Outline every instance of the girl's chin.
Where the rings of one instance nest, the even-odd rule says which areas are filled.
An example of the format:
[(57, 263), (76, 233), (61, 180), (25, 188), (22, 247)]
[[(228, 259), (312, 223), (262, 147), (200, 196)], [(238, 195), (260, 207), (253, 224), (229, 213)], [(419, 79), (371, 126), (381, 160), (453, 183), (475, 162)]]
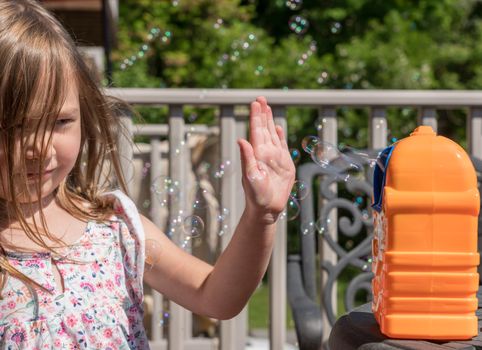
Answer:
[[(17, 202), (21, 204), (28, 204), (29, 202), (29, 198), (32, 203), (40, 201), (36, 192), (36, 188), (34, 187), (30, 192), (30, 196), (22, 195), (18, 195), (16, 198)], [(43, 199), (49, 196), (53, 193), (55, 189), (48, 189), (42, 188), (41, 195), (40, 197)]]

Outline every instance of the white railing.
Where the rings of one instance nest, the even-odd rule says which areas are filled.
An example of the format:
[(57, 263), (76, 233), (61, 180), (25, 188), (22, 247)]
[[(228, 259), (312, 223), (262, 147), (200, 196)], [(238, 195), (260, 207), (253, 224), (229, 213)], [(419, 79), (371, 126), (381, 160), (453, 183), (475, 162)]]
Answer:
[[(133, 125), (129, 118), (125, 119), (132, 135), (142, 135), (150, 137), (151, 148), (151, 179), (160, 173), (160, 160), (157, 147), (161, 136), (169, 138), (169, 176), (183, 185), (187, 184), (187, 171), (190, 158), (185, 147), (180, 147), (187, 133), (220, 134), (220, 158), (233, 160), (236, 174), (240, 174), (239, 156), (236, 143), (237, 137), (246, 137), (246, 122), (235, 116), (234, 109), (237, 105), (247, 105), (258, 96), (265, 95), (273, 109), (276, 123), (281, 125), (285, 130), (289, 128), (286, 121), (286, 108), (294, 106), (317, 107), (319, 116), (324, 122), (319, 136), (324, 140), (333, 144), (338, 144), (336, 107), (369, 107), (371, 111), (369, 121), (369, 146), (377, 150), (386, 146), (388, 129), (386, 114), (386, 107), (415, 107), (419, 109), (419, 124), (431, 125), (437, 131), (437, 109), (467, 108), (467, 142), (470, 154), (482, 159), (482, 92), (478, 91), (337, 90), (250, 90), (228, 89), (161, 89), (118, 88), (106, 90), (107, 94), (120, 98), (134, 105), (169, 106), (169, 125)], [(220, 339), (192, 338), (192, 314), (171, 301), (170, 306), (170, 316), (167, 339), (162, 337), (162, 331), (159, 326), (162, 301), (162, 295), (154, 293), (152, 297), (154, 302), (154, 311), (152, 321), (151, 348), (176, 350), (199, 349), (216, 349), (227, 350), (244, 349), (247, 330), (246, 310), (232, 320), (221, 322)], [(286, 336), (286, 221), (282, 221), (279, 225), (274, 249), (269, 268), (270, 310), (270, 349), (282, 349)], [(237, 222), (244, 205), (239, 199), (240, 178), (234, 176), (221, 178), (221, 207), (230, 207), (229, 222)], [(202, 125), (186, 126), (183, 116), (183, 106), (201, 106), (219, 107), (219, 128)], [(324, 259), (336, 264), (336, 255), (322, 242), (319, 248)], [(170, 206), (171, 219), (181, 210), (187, 208), (186, 197)], [(155, 214), (159, 204), (152, 198), (151, 219), (159, 226), (159, 221)], [(230, 227), (231, 231), (220, 237), (222, 249), (228, 244), (234, 227)], [(132, 157), (128, 150), (124, 147), (126, 159)], [(329, 329), (324, 329), (324, 337), (328, 337)], [(336, 303), (336, 295), (331, 299)], [(133, 171), (126, 166), (126, 171)]]

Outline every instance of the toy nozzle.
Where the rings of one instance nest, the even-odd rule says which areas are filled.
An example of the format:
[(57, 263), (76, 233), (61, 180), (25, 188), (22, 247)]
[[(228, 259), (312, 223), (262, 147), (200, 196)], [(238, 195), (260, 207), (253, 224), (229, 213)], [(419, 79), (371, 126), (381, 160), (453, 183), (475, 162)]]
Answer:
[(423, 136), (432, 135), (436, 135), (431, 126), (425, 125), (421, 125), (423, 126), (419, 126), (409, 135), (412, 136), (420, 136), (425, 135)]

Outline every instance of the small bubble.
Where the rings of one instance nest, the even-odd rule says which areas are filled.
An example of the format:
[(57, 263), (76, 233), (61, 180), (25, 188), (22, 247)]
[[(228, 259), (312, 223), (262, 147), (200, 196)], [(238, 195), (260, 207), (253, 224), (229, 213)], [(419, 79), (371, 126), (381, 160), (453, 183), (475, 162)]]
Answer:
[(301, 0), (287, 0), (286, 3), (286, 5), (289, 9), (294, 10), (299, 10), (301, 7), (303, 3), (303, 1)]
[(327, 121), (327, 119), (325, 118), (319, 118), (317, 121), (316, 125), (315, 126), (317, 130), (317, 131), (321, 131), (326, 123)]
[(176, 196), (178, 195), (180, 191), (179, 186), (179, 182), (173, 180), (169, 177), (162, 175), (154, 179), (151, 185), (151, 189), (157, 194), (161, 195), (165, 194), (169, 196)]
[(160, 315), (160, 322), (159, 320), (160, 327), (165, 327), (163, 326), (167, 325), (170, 315), (167, 311), (162, 311)]
[(160, 244), (157, 240), (151, 239), (146, 239), (145, 242), (145, 264), (146, 266), (149, 270), (153, 268), (160, 260), (161, 245)]
[(328, 78), (328, 73), (325, 71), (321, 73), (320, 74), (317, 79), (317, 82), (320, 84), (322, 84), (326, 82)]
[(337, 152), (336, 148), (330, 144), (325, 142), (319, 142), (314, 145), (312, 149), (311, 156), (312, 160), (317, 164), (326, 169), (329, 170), (331, 169), (330, 164), (330, 159), (333, 159)]
[(320, 217), (315, 224), (316, 229), (318, 233), (318, 234), (322, 235), (328, 232), (329, 228), (329, 226), (331, 223), (331, 219), (327, 218), (329, 219), (322, 220)]
[(229, 227), (229, 225), (227, 223), (223, 223), (221, 226), (220, 230), (218, 234), (220, 236), (224, 235), (224, 234), (228, 233)]
[(223, 208), (219, 214), (217, 216), (217, 221), (219, 222), (223, 222), (228, 219), (229, 213), (230, 212), (228, 208)]
[(214, 171), (213, 176), (218, 179), (219, 179), (230, 174), (231, 174), (232, 168), (232, 164), (231, 160), (226, 160), (222, 161), (218, 168)]
[(198, 216), (197, 215), (193, 215), (185, 218), (183, 224), (183, 229), (187, 236), (190, 237), (197, 237), (201, 235), (204, 231), (204, 223), (202, 219)]
[(335, 34), (339, 33), (339, 30), (340, 32), (342, 26), (341, 23), (337, 22), (336, 22), (334, 23), (333, 23), (330, 29), (333, 34)]
[(321, 140), (317, 137), (315, 136), (308, 136), (304, 137), (301, 144), (304, 151), (308, 153), (309, 154), (311, 154), (316, 146), (320, 141)]
[(215, 29), (219, 29), (223, 23), (223, 19), (219, 18), (218, 18), (215, 23), (214, 26)]
[(298, 202), (294, 197), (293, 199), (290, 195), (290, 197), (287, 204), (287, 217), (288, 221), (291, 221), (297, 218), (300, 212), (300, 206)]
[(299, 35), (305, 34), (308, 29), (309, 25), (309, 21), (305, 18), (299, 15), (295, 15), (290, 18), (288, 23), (289, 25), (290, 30)]
[(295, 148), (292, 148), (288, 151), (290, 151), (290, 153), (293, 163), (296, 164), (299, 162), (301, 155), (299, 150)]
[(316, 226), (314, 222), (309, 222), (302, 225), (301, 230), (302, 235), (310, 234), (314, 234), (316, 231)]
[(309, 192), (309, 187), (302, 181), (297, 180), (294, 184), (291, 191), (291, 197), (295, 198), (296, 200), (300, 201), (304, 199), (308, 196)]
[(203, 209), (207, 207), (207, 202), (206, 197), (209, 196), (209, 192), (205, 189), (196, 189), (195, 192), (195, 197), (193, 201), (192, 207), (194, 210), (198, 210)]

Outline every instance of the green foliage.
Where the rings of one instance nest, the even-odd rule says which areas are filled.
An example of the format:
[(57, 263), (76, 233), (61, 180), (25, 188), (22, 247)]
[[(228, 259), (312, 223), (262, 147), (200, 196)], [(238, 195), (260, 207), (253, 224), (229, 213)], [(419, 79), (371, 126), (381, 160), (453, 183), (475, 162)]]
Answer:
[[(335, 2), (304, 1), (299, 9), (288, 9), (285, 0), (257, 1), (225, 0), (219, 1), (197, 0), (161, 1), (149, 0), (127, 0), (120, 3), (118, 47), (113, 56), (115, 62), (114, 85), (128, 87), (193, 87), (197, 88), (372, 89), (480, 89), (482, 85), (482, 38), (481, 3), (474, 0), (427, 0), (414, 2), (405, 0), (343, 0)], [(344, 110), (341, 114), (342, 135), (348, 145), (367, 146), (360, 142), (367, 133), (366, 111)], [(291, 130), (291, 145), (299, 148), (299, 143), (304, 135), (315, 132), (316, 111), (294, 109), (288, 113)], [(394, 110), (389, 113), (390, 125), (397, 137), (405, 136), (416, 123), (416, 111)], [(459, 141), (464, 135), (464, 131), (456, 127), (464, 117), (459, 111), (443, 112), (445, 120), (440, 126), (440, 132)], [(297, 35), (289, 29), (288, 22), (293, 15), (305, 16), (309, 24), (308, 29), (303, 35)], [(148, 112), (148, 121), (165, 120), (166, 112)], [(202, 121), (213, 121), (214, 113), (196, 112), (203, 116)], [(149, 30), (159, 28), (161, 35), (148, 40)], [(125, 69), (119, 69), (125, 60), (134, 57), (136, 61)], [(145, 52), (140, 48), (147, 44)]]

